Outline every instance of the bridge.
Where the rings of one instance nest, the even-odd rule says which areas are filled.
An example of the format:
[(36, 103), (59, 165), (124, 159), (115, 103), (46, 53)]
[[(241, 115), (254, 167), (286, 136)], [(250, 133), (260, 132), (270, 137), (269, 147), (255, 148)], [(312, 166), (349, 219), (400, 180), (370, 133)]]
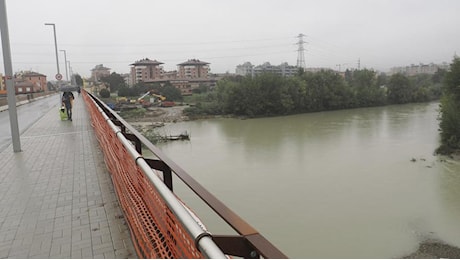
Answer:
[[(0, 152), (0, 243), (0, 258), (221, 258), (232, 257), (257, 258), (288, 258), (254, 228), (210, 193), (178, 165), (96, 97), (83, 91), (82, 96), (76, 98), (74, 104), (73, 121), (61, 121), (58, 115), (58, 108), (51, 110), (21, 135), (22, 152), (16, 153), (10, 147)], [(230, 235), (213, 234), (199, 219), (199, 213), (187, 207), (175, 193), (173, 180), (183, 182), (197, 197), (205, 202), (235, 233)], [(143, 149), (151, 150), (152, 158), (143, 157)]]

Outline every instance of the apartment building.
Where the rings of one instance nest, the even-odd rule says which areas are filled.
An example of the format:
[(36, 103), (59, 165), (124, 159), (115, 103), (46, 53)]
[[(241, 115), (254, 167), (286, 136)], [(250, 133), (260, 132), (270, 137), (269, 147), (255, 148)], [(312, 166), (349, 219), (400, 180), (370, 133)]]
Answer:
[(103, 66), (103, 64), (98, 64), (100, 65), (96, 65), (91, 71), (91, 80), (95, 82), (99, 82), (102, 77), (105, 77), (110, 75), (110, 70), (112, 69)]
[(211, 63), (204, 62), (197, 59), (190, 59), (185, 62), (178, 64), (178, 78), (183, 79), (208, 79), (209, 67), (208, 65)]
[(211, 87), (215, 86), (216, 80), (209, 79), (209, 63), (195, 59), (190, 59), (177, 65), (177, 71), (164, 71), (162, 66), (164, 63), (146, 58), (130, 64), (131, 68), (131, 86), (141, 82), (150, 83), (158, 83), (163, 84), (168, 82), (181, 91), (182, 95), (191, 95), (193, 90), (203, 85)]
[(449, 64), (445, 62), (444, 62), (440, 64), (429, 63), (431, 64), (425, 64), (421, 63), (417, 65), (411, 64), (413, 65), (401, 67), (394, 67), (390, 69), (390, 71), (389, 75), (400, 73), (409, 76), (413, 76), (419, 74), (433, 74), (437, 72), (439, 68), (440, 69), (448, 70), (449, 68)]
[(287, 77), (295, 75), (298, 73), (299, 67), (290, 65), (286, 62), (285, 62), (279, 65), (273, 65), (268, 62), (266, 62), (261, 65), (255, 66), (253, 65), (249, 62), (245, 62), (245, 63), (236, 67), (236, 74), (244, 76), (248, 75), (255, 76), (253, 75), (258, 75), (264, 73), (272, 73)]
[(244, 76), (249, 75), (253, 76), (254, 69), (254, 65), (253, 65), (249, 62), (245, 62), (244, 64), (238, 65), (237, 64), (235, 72), (237, 76), (238, 75)]
[(163, 79), (163, 67), (160, 65), (165, 64), (156, 60), (151, 60), (147, 58), (136, 61), (130, 65), (131, 69), (131, 86), (141, 82), (151, 82)]

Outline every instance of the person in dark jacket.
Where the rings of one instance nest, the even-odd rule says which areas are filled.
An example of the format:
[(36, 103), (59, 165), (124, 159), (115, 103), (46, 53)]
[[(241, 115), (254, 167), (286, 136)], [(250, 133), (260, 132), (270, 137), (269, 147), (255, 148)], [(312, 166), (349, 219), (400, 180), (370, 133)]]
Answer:
[(74, 97), (73, 93), (70, 91), (65, 91), (63, 94), (62, 98), (62, 102), (65, 107), (67, 113), (68, 119), (68, 120), (72, 121), (72, 108)]

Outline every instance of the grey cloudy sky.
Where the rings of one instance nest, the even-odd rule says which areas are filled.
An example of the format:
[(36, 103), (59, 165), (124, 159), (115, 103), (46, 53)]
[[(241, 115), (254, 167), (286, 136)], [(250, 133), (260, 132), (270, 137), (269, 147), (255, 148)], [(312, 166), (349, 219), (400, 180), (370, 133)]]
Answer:
[[(405, 66), (410, 64), (451, 62), (455, 52), (460, 53), (460, 1), (452, 0), (252, 0), (90, 0), (6, 0), (14, 71), (33, 70), (54, 78), (56, 67), (52, 27), (43, 23), (56, 23), (58, 48), (66, 50), (74, 72), (89, 77), (91, 68), (100, 63), (118, 73), (128, 73), (130, 63), (143, 58), (155, 59), (164, 63), (165, 70), (175, 70), (178, 63), (194, 58), (209, 62), (213, 73), (234, 72), (237, 65), (249, 61), (256, 66), (266, 61), (276, 65), (285, 62), (296, 66), (297, 54), (296, 36), (300, 33), (305, 34), (305, 58), (307, 67), (326, 67), (338, 69), (337, 64), (341, 64), (341, 69), (357, 67), (359, 58), (362, 67), (385, 71), (394, 66)], [(65, 75), (63, 52), (59, 52), (61, 74)], [(2, 61), (0, 67), (3, 74), (4, 70)]]

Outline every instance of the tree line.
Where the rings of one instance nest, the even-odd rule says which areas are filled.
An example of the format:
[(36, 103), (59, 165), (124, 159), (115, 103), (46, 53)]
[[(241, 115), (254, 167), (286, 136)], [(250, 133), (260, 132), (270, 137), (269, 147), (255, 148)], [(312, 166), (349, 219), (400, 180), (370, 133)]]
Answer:
[(227, 77), (219, 81), (215, 89), (201, 94), (202, 100), (193, 107), (186, 109), (186, 113), (191, 116), (200, 115), (232, 114), (238, 116), (252, 117), (286, 115), (300, 113), (386, 105), (391, 104), (401, 104), (413, 102), (422, 102), (439, 99), (442, 93), (442, 81), (447, 71), (439, 70), (433, 75), (422, 74), (408, 77), (402, 74), (395, 74), (390, 76), (379, 74), (375, 71), (366, 69), (360, 70), (348, 70), (342, 75), (329, 69), (314, 73), (301, 71), (294, 77), (285, 77), (275, 74), (264, 74), (253, 76), (235, 76)]
[(450, 70), (445, 75), (443, 90), (443, 95), (441, 99), (440, 110), (440, 128), (441, 144), (437, 151), (438, 153), (445, 154), (449, 154), (460, 151), (460, 58), (455, 57), (450, 66)]

